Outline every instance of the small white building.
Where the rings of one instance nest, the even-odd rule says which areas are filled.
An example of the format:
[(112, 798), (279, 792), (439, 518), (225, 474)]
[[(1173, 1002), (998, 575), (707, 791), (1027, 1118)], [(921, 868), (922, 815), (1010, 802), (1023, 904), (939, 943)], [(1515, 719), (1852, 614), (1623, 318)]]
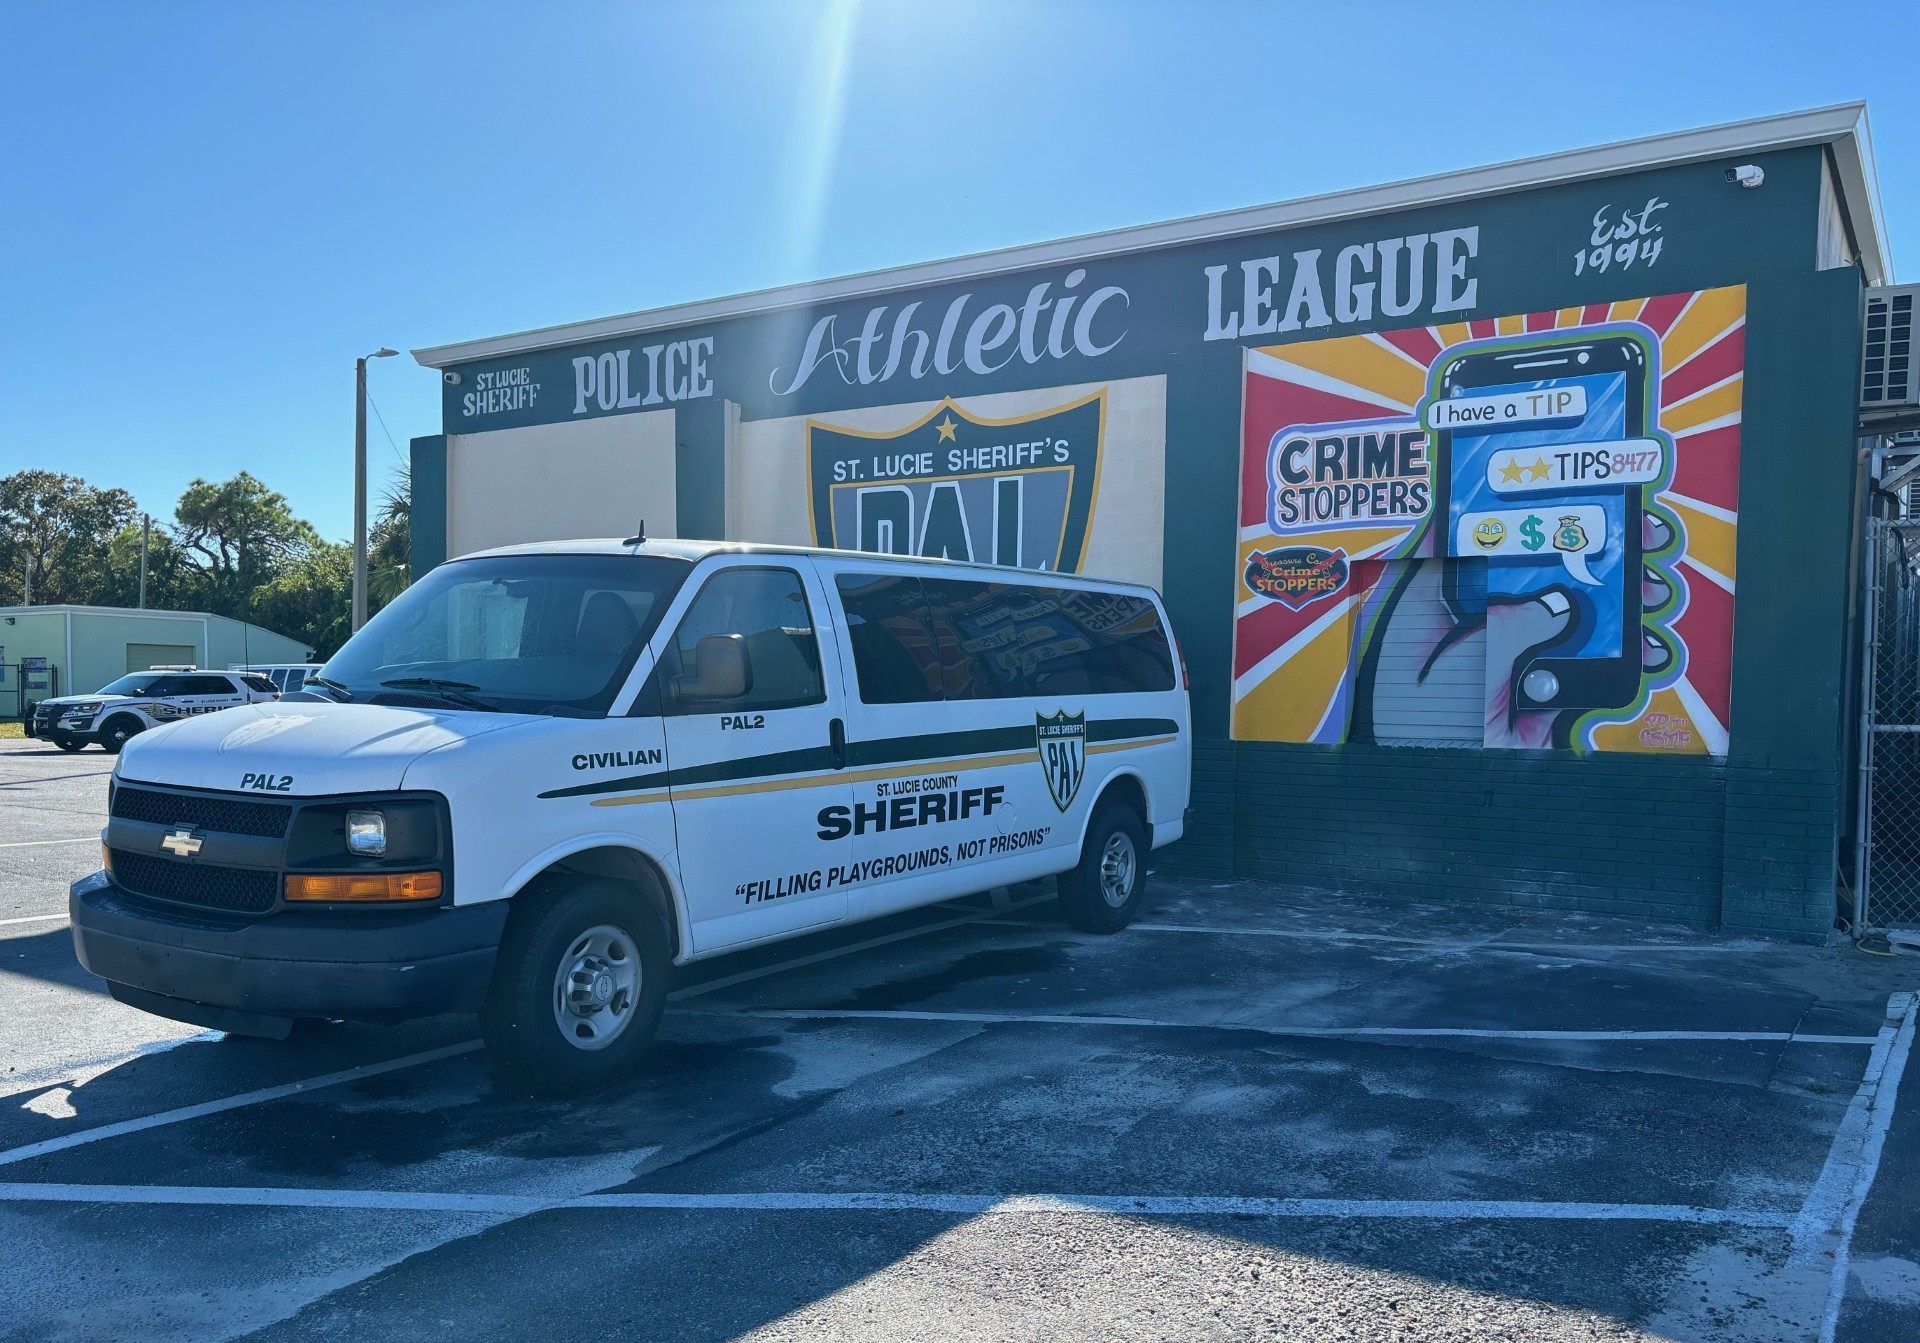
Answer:
[(126, 673), (161, 665), (190, 665), (222, 669), (231, 664), (311, 661), (312, 649), (303, 643), (255, 625), (209, 613), (72, 605), (0, 606), (0, 718), (19, 717), (26, 704), (55, 695), (91, 692)]

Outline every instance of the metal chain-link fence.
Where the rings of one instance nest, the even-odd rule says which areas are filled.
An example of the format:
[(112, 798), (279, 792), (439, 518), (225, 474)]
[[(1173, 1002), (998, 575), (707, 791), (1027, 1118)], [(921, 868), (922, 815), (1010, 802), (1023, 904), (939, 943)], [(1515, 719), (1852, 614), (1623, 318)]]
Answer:
[(1920, 521), (1877, 519), (1870, 523), (1867, 560), (1867, 627), (1861, 751), (1862, 789), (1854, 932), (1920, 932)]

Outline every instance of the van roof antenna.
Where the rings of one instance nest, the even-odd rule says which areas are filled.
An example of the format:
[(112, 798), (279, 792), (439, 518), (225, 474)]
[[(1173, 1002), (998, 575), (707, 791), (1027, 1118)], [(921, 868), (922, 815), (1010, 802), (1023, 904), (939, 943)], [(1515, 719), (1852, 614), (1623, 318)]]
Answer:
[(645, 543), (646, 539), (644, 517), (640, 523), (635, 535), (623, 539), (622, 545), (637, 546)]

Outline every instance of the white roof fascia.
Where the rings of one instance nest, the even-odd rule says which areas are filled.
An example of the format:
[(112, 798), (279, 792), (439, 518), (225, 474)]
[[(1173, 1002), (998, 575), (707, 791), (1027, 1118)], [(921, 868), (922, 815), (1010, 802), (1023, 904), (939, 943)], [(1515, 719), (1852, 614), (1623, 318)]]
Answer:
[(1851, 133), (1831, 142), (1843, 205), (1858, 249), (1864, 277), (1869, 285), (1893, 284), (1895, 271), (1875, 166), (1866, 104), (1858, 103), (1845, 106), (1857, 110), (1857, 122)]
[(1819, 144), (1833, 144), (1840, 167), (1840, 186), (1869, 284), (1892, 272), (1885, 258), (1885, 232), (1866, 128), (1865, 103), (1854, 102), (1518, 160), (1375, 186), (874, 271), (411, 351), (419, 365), (435, 368), (789, 308), (834, 303), (885, 292), (1363, 216), (1731, 156)]

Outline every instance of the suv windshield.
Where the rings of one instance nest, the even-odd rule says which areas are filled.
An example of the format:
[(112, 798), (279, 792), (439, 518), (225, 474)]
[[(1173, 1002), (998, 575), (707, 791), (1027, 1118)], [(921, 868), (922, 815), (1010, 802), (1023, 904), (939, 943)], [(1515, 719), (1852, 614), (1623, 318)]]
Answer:
[(691, 568), (686, 561), (647, 556), (534, 554), (475, 558), (440, 565), (386, 606), (327, 663), (319, 675), (362, 702), (433, 704), (524, 713), (597, 714), (610, 705), (663, 611)]
[(119, 695), (136, 696), (146, 694), (151, 686), (162, 677), (162, 673), (142, 672), (128, 674), (108, 684), (95, 693), (99, 695)]

